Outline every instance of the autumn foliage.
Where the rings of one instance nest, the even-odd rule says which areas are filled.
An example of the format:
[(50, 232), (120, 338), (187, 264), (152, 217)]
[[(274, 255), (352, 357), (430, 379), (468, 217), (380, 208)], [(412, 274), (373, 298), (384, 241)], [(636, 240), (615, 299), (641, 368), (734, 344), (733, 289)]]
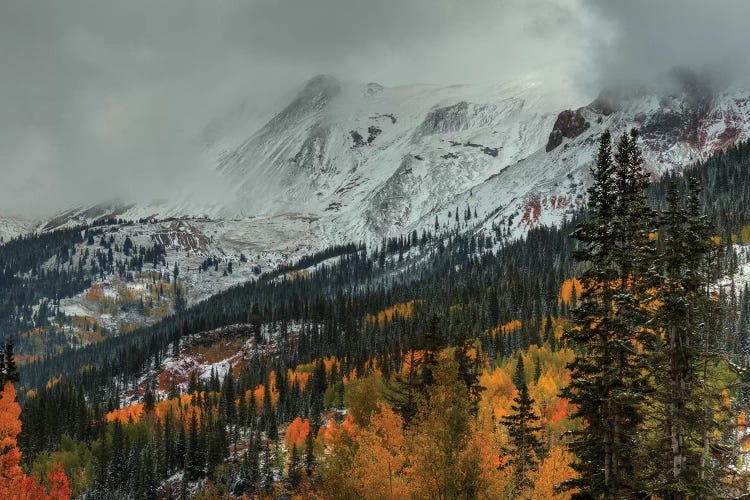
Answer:
[(583, 291), (583, 285), (579, 280), (575, 278), (571, 278), (564, 281), (561, 287), (560, 294), (558, 298), (558, 303), (560, 304), (564, 303), (565, 304), (570, 305), (574, 297), (580, 297)]
[[(570, 418), (572, 408), (568, 401), (559, 397), (559, 392), (570, 380), (566, 366), (573, 356), (572, 351), (565, 349), (555, 351), (534, 345), (522, 354), (527, 373), (529, 391), (535, 401), (534, 412), (539, 415), (542, 428), (538, 436), (547, 446), (547, 453), (539, 459), (539, 468), (530, 475), (532, 486), (517, 496), (514, 488), (512, 466), (508, 466), (508, 432), (500, 422), (510, 411), (517, 392), (511, 377), (516, 365), (515, 357), (495, 366), (486, 366), (479, 377), (479, 385), (484, 386), (476, 418), (471, 417), (464, 384), (457, 378), (456, 365), (449, 350), (443, 352), (428, 399), (419, 404), (419, 413), (408, 427), (379, 390), (378, 376), (371, 375), (355, 383), (357, 393), (369, 390), (369, 398), (347, 397), (348, 411), (342, 424), (330, 421), (319, 430), (318, 441), (325, 447), (324, 492), (334, 498), (410, 498), (437, 497), (455, 485), (465, 488), (475, 488), (477, 498), (498, 498), (569, 499), (574, 492), (557, 490), (555, 486), (577, 475), (570, 465), (574, 459), (560, 438), (567, 431), (581, 425)], [(299, 441), (304, 422), (298, 418), (287, 429), (287, 444)], [(413, 369), (406, 361), (413, 355), (420, 360), (422, 352), (406, 354), (403, 370)]]
[(0, 395), (0, 497), (6, 500), (58, 500), (69, 499), (71, 495), (71, 489), (61, 464), (55, 465), (49, 472), (46, 479), (46, 486), (40, 483), (37, 478), (25, 474), (20, 466), (22, 455), (17, 443), (17, 437), (21, 430), (20, 414), (22, 410), (16, 401), (15, 389), (11, 381), (6, 383)]
[(492, 337), (495, 338), (498, 336), (502, 336), (507, 335), (512, 332), (521, 328), (523, 323), (519, 320), (515, 319), (494, 328), (489, 332)]
[(285, 439), (286, 445), (288, 447), (302, 445), (310, 432), (310, 423), (308, 419), (302, 420), (299, 416), (291, 422), (287, 428)]
[(365, 321), (369, 323), (383, 324), (384, 323), (392, 320), (397, 317), (404, 318), (411, 318), (415, 306), (423, 301), (415, 301), (413, 300), (403, 303), (396, 304), (375, 314), (369, 314), (365, 317)]

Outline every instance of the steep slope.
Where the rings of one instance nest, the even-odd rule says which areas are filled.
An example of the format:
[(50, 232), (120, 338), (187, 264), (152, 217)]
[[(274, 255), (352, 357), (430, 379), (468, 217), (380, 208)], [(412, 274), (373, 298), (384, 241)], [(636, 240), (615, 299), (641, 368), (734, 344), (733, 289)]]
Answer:
[(219, 171), (233, 179), (236, 190), (236, 204), (228, 207), (228, 215), (275, 214), (285, 211), (311, 213), (322, 218), (316, 226), (331, 241), (340, 239), (340, 235), (368, 239), (401, 232), (439, 204), (543, 147), (560, 107), (581, 99), (565, 86), (553, 92), (544, 88), (540, 79), (534, 76), (508, 84), (484, 87), (419, 85), (389, 88), (373, 83), (363, 86), (344, 85), (328, 75), (311, 79), (293, 102), (233, 152), (219, 158)]
[[(222, 208), (223, 215), (305, 213), (317, 220), (309, 227), (326, 243), (357, 239), (371, 240), (434, 226), (436, 216), (440, 224), (453, 224), (457, 207), (463, 224), (467, 206), (487, 227), (503, 225), (515, 235), (538, 223), (555, 223), (584, 200), (588, 169), (599, 134), (607, 127), (617, 135), (635, 126), (642, 131), (646, 161), (656, 174), (699, 160), (750, 135), (749, 93), (744, 89), (723, 89), (719, 91), (688, 71), (673, 71), (667, 83), (652, 88), (616, 89), (603, 92), (586, 106), (576, 108), (575, 103), (588, 100), (563, 83), (555, 82), (555, 91), (537, 75), (499, 86), (437, 86), (419, 85), (389, 88), (373, 83), (364, 86), (346, 85), (329, 76), (314, 77), (288, 106), (231, 153), (220, 156), (217, 167), (236, 187), (233, 199)], [(465, 227), (476, 227), (474, 219)]]
[(517, 236), (537, 224), (557, 224), (584, 202), (588, 185), (588, 170), (593, 160), (600, 135), (607, 128), (616, 136), (635, 128), (640, 130), (646, 166), (657, 176), (707, 158), (713, 153), (750, 137), (750, 90), (738, 88), (724, 89), (717, 92), (690, 74), (678, 73), (673, 76), (672, 85), (659, 93), (644, 88), (633, 91), (624, 90), (604, 92), (588, 106), (561, 112), (550, 132), (545, 146), (445, 203), (437, 206), (416, 225), (424, 227), (434, 223), (435, 216), (444, 221), (451, 210), (470, 208), (478, 213), (482, 227), (487, 230), (494, 226)]
[(32, 221), (19, 217), (0, 215), (0, 243), (20, 235), (28, 233), (34, 229), (34, 224)]

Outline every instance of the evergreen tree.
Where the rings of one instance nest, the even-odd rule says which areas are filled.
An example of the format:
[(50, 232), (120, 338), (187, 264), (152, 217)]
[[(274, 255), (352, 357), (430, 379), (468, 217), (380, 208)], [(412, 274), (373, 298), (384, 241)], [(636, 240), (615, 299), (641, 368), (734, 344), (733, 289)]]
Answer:
[(525, 376), (525, 368), (523, 358), (520, 352), (517, 357), (516, 366), (512, 377), (512, 381), (514, 385), (519, 390), (521, 386), (526, 385)]
[(315, 460), (314, 439), (312, 429), (308, 433), (305, 439), (305, 454), (304, 463), (308, 476), (310, 475), (315, 467), (316, 462)]
[(744, 367), (747, 367), (750, 363), (750, 287), (747, 282), (746, 282), (740, 296), (740, 315), (738, 327), (740, 364)]
[(588, 219), (579, 225), (572, 236), (583, 244), (576, 256), (588, 265), (581, 277), (583, 291), (573, 314), (575, 327), (566, 331), (566, 339), (576, 351), (576, 358), (570, 365), (573, 379), (563, 393), (577, 408), (575, 415), (588, 423), (587, 427), (575, 433), (571, 448), (580, 460), (574, 464), (581, 477), (567, 484), (577, 486), (584, 495), (619, 498), (638, 494), (641, 486), (635, 480), (636, 462), (640, 426), (643, 420), (642, 405), (649, 386), (636, 348), (637, 342), (650, 342), (646, 325), (648, 318), (643, 306), (648, 300), (646, 291), (652, 282), (649, 265), (653, 262), (655, 250), (650, 236), (654, 231), (654, 215), (643, 194), (648, 182), (635, 131), (621, 136), (613, 162), (610, 133), (606, 130), (601, 138), (597, 161), (591, 172), (593, 184), (589, 190)]
[(255, 492), (260, 478), (260, 469), (259, 456), (257, 442), (255, 439), (251, 439), (250, 443), (243, 456), (240, 470), (238, 490), (234, 492), (238, 494), (245, 492), (250, 493)]
[(175, 464), (175, 468), (186, 468), (187, 452), (187, 436), (185, 430), (185, 426), (180, 422), (179, 427), (178, 436), (175, 448), (175, 453), (176, 459)]
[(457, 345), (455, 356), (458, 363), (459, 376), (466, 385), (470, 400), (471, 412), (473, 416), (477, 415), (482, 392), (485, 388), (480, 385), (479, 378), (482, 373), (482, 361), (481, 343), (475, 339), (471, 339), (466, 337)]
[(198, 479), (204, 475), (204, 471), (205, 455), (197, 418), (197, 410), (192, 409), (187, 437), (185, 466), (186, 474), (190, 480)]
[(273, 456), (269, 445), (267, 443), (263, 445), (263, 450), (261, 468), (261, 477), (263, 489), (268, 495), (272, 492), (275, 483), (273, 465)]
[(288, 481), (292, 489), (297, 488), (301, 481), (300, 460), (298, 454), (296, 445), (292, 445), (290, 457), (288, 465), (288, 470), (287, 475)]
[(142, 487), (143, 497), (148, 499), (157, 498), (156, 494), (159, 482), (156, 474), (155, 453), (153, 446), (147, 445), (142, 452), (140, 461), (141, 465)]
[[(718, 248), (712, 242), (709, 221), (702, 215), (699, 185), (695, 179), (690, 179), (687, 200), (683, 202), (675, 185), (667, 194), (667, 208), (661, 217), (660, 238), (663, 242), (658, 262), (661, 282), (656, 291), (654, 303), (660, 305), (655, 312), (655, 324), (664, 334), (664, 341), (658, 335), (646, 352), (655, 381), (655, 390), (648, 406), (651, 410), (647, 425), (655, 430), (656, 439), (645, 444), (643, 461), (649, 490), (664, 498), (672, 499), (714, 497), (721, 490), (724, 473), (716, 475), (707, 462), (704, 447), (695, 445), (705, 441), (705, 436), (714, 436), (722, 430), (719, 420), (723, 387), (719, 384), (706, 382), (707, 371), (701, 373), (706, 365), (714, 366), (723, 356), (717, 349), (719, 336), (713, 326), (721, 320), (721, 302), (711, 297), (710, 286), (719, 279), (716, 255)], [(714, 449), (712, 460), (716, 458), (722, 446), (705, 442)]]
[(530, 397), (526, 380), (522, 358), (519, 354), (513, 380), (518, 392), (511, 407), (512, 413), (502, 418), (501, 423), (506, 426), (512, 447), (510, 451), (511, 457), (507, 464), (512, 467), (514, 482), (514, 492), (519, 495), (532, 485), (529, 477), (530, 473), (536, 469), (543, 454), (543, 446), (536, 434), (543, 428), (536, 424), (540, 419), (533, 409), (534, 400)]
[(224, 378), (221, 388), (220, 409), (220, 413), (228, 423), (233, 423), (235, 420), (235, 412), (236, 414), (234, 380), (232, 376), (231, 370), (228, 370)]
[(155, 407), (155, 397), (153, 392), (150, 387), (145, 390), (143, 401), (144, 403), (144, 412), (149, 413), (153, 411)]
[(16, 384), (19, 380), (19, 375), (14, 355), (14, 345), (9, 341), (5, 346), (2, 361), (2, 373), (0, 379), (3, 386), (6, 380)]

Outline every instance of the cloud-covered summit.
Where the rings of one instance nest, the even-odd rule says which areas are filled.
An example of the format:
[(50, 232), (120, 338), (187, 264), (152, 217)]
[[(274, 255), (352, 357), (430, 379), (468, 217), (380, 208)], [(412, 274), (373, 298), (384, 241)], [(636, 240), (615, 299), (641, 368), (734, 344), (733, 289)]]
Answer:
[(251, 126), (281, 107), (313, 74), (330, 73), (343, 80), (391, 85), (414, 83), (488, 83), (512, 79), (531, 71), (544, 72), (550, 84), (564, 77), (595, 93), (603, 83), (643, 80), (676, 64), (717, 69), (742, 75), (733, 69), (749, 67), (743, 28), (750, 11), (750, 4), (740, 0), (709, 2), (694, 0), (645, 1), (585, 0), (260, 0), (205, 2), (196, 0), (108, 2), (75, 0), (63, 2), (4, 2), (0, 7), (0, 168), (0, 211), (30, 216), (115, 197), (137, 200), (169, 197), (190, 191), (211, 200), (225, 189), (203, 155), (208, 124), (221, 131), (221, 121), (231, 116)]

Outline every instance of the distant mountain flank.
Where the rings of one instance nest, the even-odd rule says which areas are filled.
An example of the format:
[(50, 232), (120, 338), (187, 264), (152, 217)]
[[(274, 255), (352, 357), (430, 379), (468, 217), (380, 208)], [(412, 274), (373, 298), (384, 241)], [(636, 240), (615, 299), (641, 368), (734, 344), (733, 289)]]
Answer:
[[(289, 103), (248, 136), (248, 124), (241, 124), (245, 103), (223, 123), (217, 118), (206, 127), (213, 139), (206, 148), (213, 168), (231, 187), (221, 201), (203, 206), (189, 198), (147, 204), (109, 203), (73, 209), (34, 225), (0, 221), (1, 233), (10, 236), (32, 229), (43, 231), (110, 218), (132, 221), (192, 219), (226, 221), (252, 226), (271, 220), (273, 228), (263, 239), (269, 249), (295, 246), (302, 231), (323, 247), (344, 241), (378, 241), (382, 238), (455, 223), (458, 212), (467, 230), (479, 231), (501, 225), (509, 235), (519, 235), (536, 224), (557, 223), (584, 201), (588, 170), (599, 135), (607, 127), (616, 135), (636, 126), (640, 131), (648, 167), (657, 174), (697, 161), (750, 136), (750, 90), (739, 88), (717, 88), (687, 70), (671, 71), (667, 86), (608, 89), (593, 99), (577, 92), (574, 85), (563, 82), (547, 82), (539, 74), (499, 85), (414, 85), (386, 87), (377, 83), (348, 84), (326, 74), (310, 79)], [(227, 140), (215, 137), (220, 130)]]

